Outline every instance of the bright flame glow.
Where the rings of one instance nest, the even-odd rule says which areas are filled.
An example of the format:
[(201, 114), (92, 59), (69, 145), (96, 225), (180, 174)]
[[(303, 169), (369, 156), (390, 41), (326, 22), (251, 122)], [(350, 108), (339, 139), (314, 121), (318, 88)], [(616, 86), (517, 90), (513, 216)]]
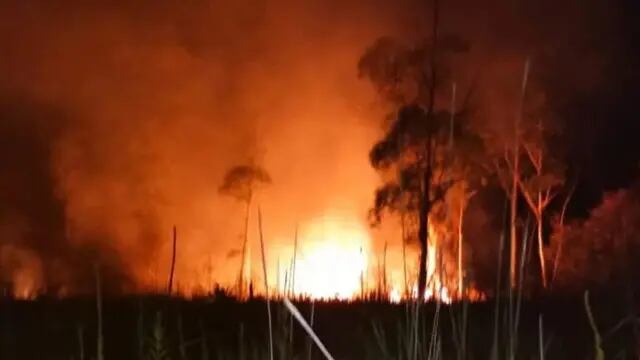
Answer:
[(390, 291), (389, 298), (390, 302), (395, 303), (399, 303), (402, 299), (402, 297), (400, 291), (395, 287)]
[[(413, 298), (417, 298), (417, 283), (411, 283), (408, 293), (405, 289), (404, 280), (400, 277), (388, 277), (383, 283), (387, 284), (387, 289), (375, 289), (382, 282), (371, 281), (370, 276), (380, 276), (367, 272), (370, 259), (376, 258), (375, 254), (369, 253), (370, 238), (366, 226), (357, 221), (348, 221), (336, 218), (323, 218), (312, 222), (301, 235), (298, 240), (298, 249), (294, 266), (291, 259), (283, 268), (278, 269), (277, 293), (283, 295), (293, 294), (319, 299), (340, 299), (345, 300), (357, 298), (362, 294), (381, 290), (388, 300), (395, 303), (402, 301), (404, 294), (410, 293)], [(437, 231), (430, 227), (430, 240), (428, 245), (427, 286), (422, 298), (426, 300), (435, 299), (449, 304), (453, 301), (452, 293), (446, 284), (455, 283), (452, 279), (444, 279), (443, 254), (439, 251)], [(286, 247), (286, 258), (293, 259), (293, 247)], [(294, 286), (290, 286), (293, 280)]]
[[(450, 258), (446, 258), (439, 247), (439, 236), (434, 228), (430, 226), (427, 265), (427, 285), (423, 295), (418, 297), (416, 263), (418, 250), (414, 247), (406, 249), (408, 266), (406, 275), (397, 269), (398, 264), (402, 264), (402, 252), (396, 249), (384, 254), (386, 260), (381, 262), (383, 254), (372, 252), (370, 234), (367, 225), (353, 217), (333, 215), (314, 219), (300, 229), (294, 263), (293, 240), (280, 241), (280, 248), (276, 245), (272, 253), (267, 247), (270, 296), (298, 296), (321, 299), (355, 300), (362, 296), (381, 296), (377, 299), (396, 303), (420, 297), (423, 301), (436, 300), (447, 304), (464, 296), (471, 301), (481, 301), (485, 295), (471, 287), (466, 289), (463, 296), (456, 287), (457, 281), (456, 274), (448, 273), (445, 268)], [(28, 268), (14, 272), (12, 292), (14, 297), (26, 299), (35, 297), (41, 284), (40, 278)], [(251, 258), (252, 246), (249, 242), (244, 272), (247, 290), (251, 281), (256, 293), (261, 293), (264, 287), (260, 275), (256, 276), (256, 259)], [(199, 284), (199, 289), (214, 288), (210, 268)], [(186, 287), (180, 294), (187, 296), (196, 295), (195, 288)], [(370, 265), (377, 262), (378, 267)]]
[(34, 298), (37, 294), (38, 286), (38, 281), (35, 275), (27, 271), (22, 271), (17, 273), (14, 280), (13, 296), (18, 299), (30, 299)]
[[(287, 288), (297, 295), (309, 296), (313, 298), (326, 298), (349, 299), (359, 294), (361, 290), (362, 279), (367, 271), (367, 256), (370, 240), (368, 233), (364, 227), (357, 226), (357, 223), (340, 221), (333, 219), (324, 219), (320, 221), (314, 221), (299, 238), (299, 248), (296, 255), (295, 268), (292, 275), (294, 284), (293, 288), (281, 282), (278, 289), (281, 293), (286, 292)], [(286, 279), (292, 271), (288, 269), (279, 269), (279, 279)]]
[[(422, 297), (425, 300), (437, 300), (446, 303), (451, 303), (453, 299), (447, 286), (447, 283), (452, 283), (451, 279), (446, 279), (443, 273), (444, 262), (443, 255), (438, 246), (438, 234), (434, 228), (432, 223), (429, 223), (429, 237), (427, 261), (427, 269), (426, 273), (427, 277), (427, 281), (426, 288)], [(411, 295), (414, 299), (418, 297), (418, 287), (416, 282), (411, 287)]]

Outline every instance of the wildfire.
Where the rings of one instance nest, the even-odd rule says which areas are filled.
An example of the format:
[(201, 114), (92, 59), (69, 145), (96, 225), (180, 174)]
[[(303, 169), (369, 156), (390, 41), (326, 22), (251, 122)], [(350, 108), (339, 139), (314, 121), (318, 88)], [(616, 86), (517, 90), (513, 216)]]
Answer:
[(363, 279), (367, 272), (368, 261), (367, 255), (370, 244), (370, 238), (365, 228), (352, 223), (330, 218), (326, 218), (312, 223), (299, 239), (300, 243), (295, 255), (295, 259), (289, 267), (278, 269), (278, 290), (282, 293), (290, 292), (296, 295), (308, 296), (314, 298), (326, 298), (349, 299), (360, 293)]
[[(409, 245), (404, 255), (399, 246), (392, 247), (389, 251), (374, 250), (372, 236), (367, 224), (357, 217), (343, 214), (334, 214), (313, 219), (301, 226), (296, 241), (289, 240), (273, 243), (274, 248), (267, 247), (270, 296), (299, 296), (314, 299), (356, 300), (362, 297), (376, 296), (380, 299), (396, 303), (411, 298), (418, 299), (417, 272), (418, 248)], [(424, 300), (436, 300), (449, 303), (463, 296), (472, 301), (481, 300), (484, 296), (470, 286), (462, 296), (456, 286), (461, 282), (455, 271), (454, 256), (446, 256), (444, 242), (432, 225), (429, 231), (428, 255), (426, 272), (427, 284), (424, 294), (420, 297)], [(15, 272), (12, 281), (4, 291), (10, 291), (10, 296), (25, 299), (36, 297), (42, 285), (39, 281), (39, 268), (31, 266)], [(251, 247), (249, 247), (244, 271), (247, 291), (251, 283), (253, 292), (263, 293), (263, 287), (259, 271), (262, 267), (252, 263)], [(214, 281), (210, 273), (204, 281), (194, 281), (196, 285), (183, 287), (180, 294), (187, 297), (196, 294), (204, 294)], [(402, 270), (406, 264), (406, 274)], [(239, 295), (244, 297), (247, 293)]]
[[(411, 279), (406, 279), (395, 269), (372, 269), (370, 264), (380, 257), (371, 252), (371, 239), (366, 226), (353, 219), (347, 220), (336, 217), (331, 217), (312, 221), (305, 231), (300, 235), (295, 253), (292, 246), (285, 249), (279, 254), (275, 289), (277, 294), (303, 296), (318, 299), (331, 299), (352, 300), (364, 294), (377, 292), (392, 302), (398, 302), (409, 296), (417, 299), (417, 270)], [(435, 299), (449, 304), (459, 296), (457, 290), (453, 291), (448, 287), (457, 283), (455, 274), (447, 275), (443, 265), (445, 259), (438, 245), (437, 232), (432, 228), (430, 234), (427, 268), (428, 285), (423, 296), (424, 300)], [(402, 262), (401, 252), (389, 252), (387, 261), (396, 265)], [(417, 258), (417, 250), (410, 249), (406, 261), (412, 263), (412, 259)], [(291, 259), (283, 267), (282, 258)]]
[[(442, 263), (442, 253), (437, 245), (438, 242), (435, 230), (431, 226), (429, 232), (431, 240), (428, 245), (427, 272), (427, 286), (422, 297), (425, 300), (433, 299), (447, 303), (451, 303), (453, 299), (447, 284), (455, 282), (447, 277), (443, 271), (443, 267), (438, 267), (438, 263)], [(400, 290), (401, 284), (394, 284), (389, 297), (390, 301), (395, 302), (399, 302), (403, 299)], [(418, 285), (414, 282), (411, 286), (410, 294), (413, 299), (418, 298)]]

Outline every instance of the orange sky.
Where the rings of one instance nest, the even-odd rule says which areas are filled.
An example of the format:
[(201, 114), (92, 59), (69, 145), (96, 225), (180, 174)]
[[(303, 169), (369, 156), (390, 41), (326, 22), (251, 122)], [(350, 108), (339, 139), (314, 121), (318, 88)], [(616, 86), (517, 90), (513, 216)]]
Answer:
[[(11, 275), (35, 278), (34, 284), (43, 284), (38, 272), (60, 277), (59, 282), (77, 282), (77, 272), (84, 271), (67, 265), (87, 267), (97, 258), (139, 284), (164, 286), (169, 265), (171, 226), (178, 225), (177, 283), (187, 284), (210, 274), (216, 281), (229, 282), (238, 270), (239, 258), (227, 255), (241, 246), (244, 207), (235, 201), (220, 195), (217, 189), (227, 168), (254, 157), (273, 177), (273, 184), (259, 192), (257, 199), (263, 211), (265, 234), (270, 250), (291, 242), (296, 223), (303, 231), (317, 226), (322, 217), (345, 221), (374, 240), (369, 246), (379, 254), (386, 238), (396, 252), (399, 248), (398, 231), (392, 223), (382, 230), (371, 230), (365, 219), (379, 177), (368, 164), (368, 150), (383, 131), (381, 119), (385, 111), (366, 81), (357, 78), (356, 64), (363, 51), (383, 34), (411, 39), (425, 26), (426, 13), (413, 1), (147, 1), (86, 5), (83, 1), (4, 4), (0, 12), (0, 99), (23, 99), (33, 115), (36, 126), (26, 127), (28, 135), (46, 143), (46, 168), (52, 172), (50, 195), (53, 203), (59, 203), (62, 220), (45, 211), (43, 217), (16, 211), (13, 217), (2, 218), (0, 228), (13, 236), (0, 247), (0, 258), (11, 269)], [(497, 21), (496, 10), (501, 2), (471, 7), (466, 14), (452, 9), (463, 6), (463, 1), (454, 1), (446, 13), (446, 29), (474, 27), (478, 31), (467, 32), (480, 46), (459, 76), (463, 81), (500, 72), (501, 77), (509, 77), (510, 71), (485, 65), (496, 57), (495, 47), (487, 45), (502, 42), (486, 36)], [(521, 55), (516, 48), (504, 52), (494, 64), (509, 64), (519, 70)], [(41, 263), (49, 241), (60, 241), (57, 258)], [(51, 239), (47, 235), (28, 235), (28, 228), (50, 229)], [(60, 116), (52, 118), (39, 110), (51, 106)], [(43, 123), (60, 129), (53, 135), (43, 132)], [(257, 259), (255, 229), (252, 229), (253, 258)], [(15, 116), (17, 129), (27, 121)], [(24, 171), (19, 165), (13, 171), (22, 174)], [(39, 223), (51, 215), (51, 223)]]

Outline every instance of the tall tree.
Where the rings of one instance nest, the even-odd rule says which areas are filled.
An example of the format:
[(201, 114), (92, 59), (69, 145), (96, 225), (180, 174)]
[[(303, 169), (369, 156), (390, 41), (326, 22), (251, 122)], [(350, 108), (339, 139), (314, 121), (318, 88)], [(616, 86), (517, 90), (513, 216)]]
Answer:
[(544, 251), (543, 231), (544, 215), (546, 208), (555, 196), (558, 189), (564, 182), (564, 172), (561, 164), (549, 149), (549, 140), (552, 134), (557, 128), (549, 114), (544, 111), (544, 104), (536, 102), (532, 110), (526, 112), (526, 128), (523, 133), (522, 145), (525, 163), (521, 174), (518, 178), (518, 184), (521, 192), (536, 221), (536, 236), (542, 287), (547, 288), (548, 281)]
[[(372, 213), (374, 221), (380, 221), (383, 211), (404, 212), (416, 218), (418, 223), (417, 238), (420, 245), (418, 284), (418, 294), (424, 294), (427, 283), (427, 266), (430, 218), (444, 199), (448, 191), (461, 178), (453, 170), (458, 159), (457, 152), (453, 153), (450, 144), (452, 136), (462, 138), (470, 134), (466, 110), (450, 113), (448, 85), (451, 71), (448, 65), (451, 56), (467, 50), (467, 43), (454, 36), (438, 36), (438, 3), (434, 4), (433, 26), (431, 37), (415, 46), (407, 46), (389, 38), (381, 38), (368, 49), (359, 62), (360, 75), (370, 81), (381, 95), (390, 103), (394, 110), (389, 117), (390, 125), (384, 137), (374, 145), (370, 153), (370, 162), (374, 168), (385, 175), (387, 180), (376, 192)], [(452, 118), (458, 125), (452, 133)]]
[(497, 150), (494, 156), (494, 164), (498, 177), (510, 203), (510, 281), (512, 288), (516, 286), (518, 279), (517, 269), (518, 231), (517, 227), (518, 211), (518, 199), (524, 199), (536, 222), (536, 232), (537, 254), (540, 266), (541, 283), (545, 289), (548, 283), (544, 251), (543, 228), (545, 211), (555, 195), (555, 192), (563, 182), (563, 167), (557, 156), (558, 146), (551, 149), (550, 145), (556, 140), (559, 128), (557, 119), (553, 117), (546, 106), (544, 94), (530, 80), (530, 63), (527, 58), (524, 64), (517, 111), (511, 126), (503, 127), (508, 129), (504, 135), (504, 129), (494, 130), (494, 134), (485, 138), (492, 147)]
[(518, 202), (520, 191), (521, 176), (522, 138), (522, 126), (525, 102), (529, 77), (529, 60), (527, 59), (524, 64), (518, 102), (518, 106), (514, 117), (509, 117), (510, 124), (505, 126), (506, 134), (502, 133), (505, 129), (487, 131), (484, 135), (486, 143), (491, 149), (494, 167), (497, 177), (509, 201), (509, 276), (511, 289), (515, 289), (518, 281), (517, 266), (518, 233), (517, 229), (518, 211)]
[(253, 164), (247, 165), (240, 165), (230, 168), (225, 175), (222, 185), (218, 188), (220, 193), (231, 196), (237, 200), (246, 204), (245, 221), (241, 258), (241, 262), (238, 281), (238, 292), (241, 297), (244, 293), (244, 281), (248, 239), (248, 230), (250, 209), (255, 190), (258, 185), (271, 183), (271, 178), (265, 169)]

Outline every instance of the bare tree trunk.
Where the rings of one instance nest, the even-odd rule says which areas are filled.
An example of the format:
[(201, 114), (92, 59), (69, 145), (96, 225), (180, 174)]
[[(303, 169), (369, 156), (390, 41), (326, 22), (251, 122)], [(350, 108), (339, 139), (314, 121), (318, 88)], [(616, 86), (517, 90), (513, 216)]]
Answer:
[(169, 277), (168, 286), (168, 295), (172, 295), (172, 288), (174, 275), (175, 267), (176, 256), (177, 244), (177, 230), (175, 224), (173, 227), (173, 237), (172, 254), (172, 258)]
[[(536, 216), (537, 226), (538, 255), (540, 263), (541, 277), (543, 288), (546, 290), (547, 286), (546, 263), (544, 254), (543, 243), (543, 227), (542, 210), (539, 206), (538, 213)], [(540, 194), (539, 199), (540, 201)]]
[(388, 294), (387, 281), (387, 269), (386, 267), (387, 249), (388, 244), (386, 240), (384, 245), (383, 260), (383, 275), (382, 279), (383, 293), (386, 298)]
[(295, 297), (295, 280), (296, 264), (297, 258), (298, 236), (298, 224), (296, 224), (295, 232), (294, 237), (293, 258), (292, 265), (292, 271), (291, 292), (291, 297)]
[(517, 216), (517, 209), (518, 189), (520, 178), (520, 169), (519, 164), (520, 156), (520, 124), (524, 110), (524, 103), (529, 72), (529, 59), (527, 58), (524, 68), (521, 89), (520, 108), (516, 117), (514, 128), (513, 163), (512, 175), (511, 204), (510, 245), (510, 264), (511, 286), (514, 290), (518, 281), (517, 268), (517, 230), (516, 226)]
[[(515, 289), (517, 282), (516, 260), (517, 246), (517, 230), (516, 226), (517, 216), (517, 207), (518, 181), (517, 179), (519, 168), (517, 151), (514, 151), (514, 167), (512, 177), (512, 181), (510, 205), (510, 284), (512, 289)], [(514, 148), (518, 148), (517, 144)]]
[[(363, 300), (364, 302), (365, 297), (365, 293), (364, 274), (364, 270), (365, 269), (361, 270), (360, 278), (361, 296), (361, 300)], [(363, 250), (361, 245), (360, 250), (360, 255), (362, 258), (363, 254)]]
[(402, 213), (401, 218), (402, 243), (403, 270), (404, 280), (404, 285), (405, 297), (408, 299), (410, 295), (410, 291), (408, 283), (407, 274), (406, 251), (406, 238), (405, 219), (405, 215), (406, 214)]
[(277, 269), (276, 274), (276, 281), (275, 286), (276, 290), (275, 295), (278, 299), (282, 295), (286, 295), (286, 293), (281, 288), (280, 284), (281, 284), (280, 278), (281, 268), (280, 263), (280, 259), (278, 256), (277, 260), (277, 264), (276, 269)]
[[(295, 232), (294, 237), (294, 246), (293, 251), (292, 270), (291, 292), (290, 297), (295, 298), (295, 281), (296, 263), (297, 257), (298, 235), (298, 224), (296, 224)], [(292, 348), (293, 340), (293, 316), (289, 316), (289, 332), (288, 336), (290, 348)]]
[(252, 196), (250, 194), (246, 204), (245, 222), (243, 243), (240, 268), (238, 282), (238, 296), (242, 297), (244, 294), (244, 272), (245, 268), (247, 247), (248, 239), (248, 233), (250, 210), (251, 200)]
[[(431, 205), (429, 195), (424, 195), (423, 199), (423, 203), (420, 210), (419, 235), (420, 251), (418, 285), (418, 299), (422, 299), (426, 289), (428, 242), (428, 234), (429, 218), (428, 216)], [(424, 191), (428, 193), (428, 190)]]
[(265, 291), (265, 295), (267, 307), (269, 334), (269, 346), (270, 360), (274, 360), (273, 349), (273, 341), (272, 322), (272, 318), (270, 302), (268, 280), (264, 241), (263, 237), (262, 224), (262, 218), (260, 209), (258, 206), (258, 220), (260, 240), (261, 250), (262, 266), (264, 281)]
[[(538, 255), (540, 263), (541, 277), (543, 289), (547, 289), (547, 281), (546, 260), (544, 254), (543, 231), (543, 213), (549, 201), (549, 193), (543, 200), (542, 190), (538, 188), (537, 195), (537, 207), (536, 211), (537, 229)], [(543, 150), (541, 145), (538, 152), (537, 173), (538, 177), (543, 176)], [(543, 128), (541, 120), (538, 120), (538, 127), (541, 136), (543, 133)]]
[[(517, 248), (518, 242), (517, 235), (517, 211), (518, 189), (520, 182), (520, 170), (519, 166), (520, 154), (520, 124), (523, 113), (526, 86), (528, 78), (529, 62), (527, 58), (524, 68), (519, 111), (516, 115), (514, 123), (513, 144), (512, 155), (513, 157), (511, 166), (512, 176), (511, 192), (509, 193), (510, 199), (510, 283), (508, 294), (507, 321), (508, 327), (509, 345), (507, 348), (508, 359), (513, 360), (515, 355), (515, 338), (514, 334), (517, 329), (518, 318), (519, 310), (514, 312), (514, 291), (518, 296), (518, 300), (516, 305), (519, 309), (519, 275), (517, 271)], [(525, 235), (521, 255), (522, 259), (524, 259), (527, 246), (527, 238)], [(506, 154), (505, 160), (509, 161), (509, 154)], [(521, 265), (521, 273), (523, 269)]]

